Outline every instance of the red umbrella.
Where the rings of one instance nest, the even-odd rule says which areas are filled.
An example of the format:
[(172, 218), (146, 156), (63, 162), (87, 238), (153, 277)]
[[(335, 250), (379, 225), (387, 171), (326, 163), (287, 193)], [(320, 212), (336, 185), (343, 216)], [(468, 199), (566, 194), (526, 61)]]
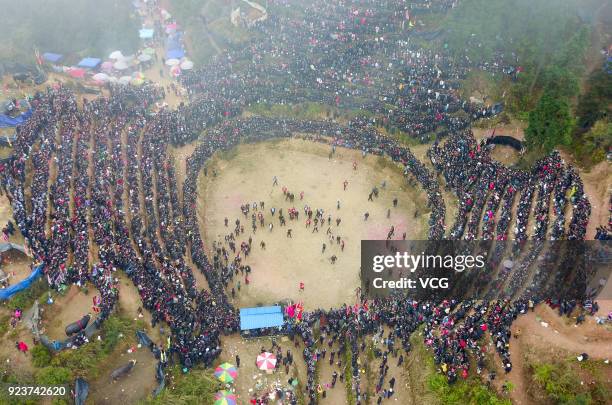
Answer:
[(67, 72), (71, 77), (78, 78), (83, 78), (85, 75), (85, 70), (80, 68), (72, 68)]

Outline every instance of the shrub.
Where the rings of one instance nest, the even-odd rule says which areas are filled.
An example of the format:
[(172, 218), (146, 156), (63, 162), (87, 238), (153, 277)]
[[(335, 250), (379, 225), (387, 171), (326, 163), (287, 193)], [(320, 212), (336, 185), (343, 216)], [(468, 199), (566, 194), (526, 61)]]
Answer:
[(50, 366), (40, 369), (36, 375), (36, 384), (43, 385), (61, 385), (68, 384), (72, 381), (73, 377), (72, 373), (70, 369), (63, 367), (59, 367)]
[(34, 366), (40, 368), (48, 366), (50, 363), (52, 358), (51, 354), (47, 348), (41, 344), (35, 345), (31, 351), (32, 357), (32, 362)]

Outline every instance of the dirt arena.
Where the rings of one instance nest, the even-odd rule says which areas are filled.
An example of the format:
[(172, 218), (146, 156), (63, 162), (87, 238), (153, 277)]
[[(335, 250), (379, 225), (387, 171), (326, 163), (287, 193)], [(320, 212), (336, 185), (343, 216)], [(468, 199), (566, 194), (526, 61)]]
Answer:
[[(224, 242), (224, 237), (232, 231), (238, 218), (244, 226), (244, 233), (237, 238), (236, 246), (252, 237), (252, 251), (246, 261), (253, 269), (249, 285), (241, 277), (241, 292), (236, 294), (236, 306), (253, 306), (272, 303), (287, 299), (302, 301), (307, 309), (335, 307), (354, 300), (355, 290), (359, 285), (360, 253), (360, 240), (385, 239), (391, 226), (395, 226), (395, 239), (399, 239), (405, 231), (407, 239), (426, 239), (427, 220), (426, 197), (420, 188), (407, 185), (401, 169), (385, 158), (370, 155), (364, 159), (358, 151), (338, 148), (333, 158), (329, 159), (330, 146), (294, 139), (240, 146), (214, 158), (208, 166), (207, 177), (201, 172), (198, 187), (200, 202), (198, 209), (201, 231), (209, 255), (214, 240)], [(331, 215), (330, 232), (345, 241), (344, 252), (336, 242), (330, 242), (327, 222), (314, 234), (313, 227), (305, 228), (304, 205), (324, 209), (324, 219)], [(265, 228), (258, 227), (254, 235), (251, 228), (251, 212), (246, 219), (241, 211), (241, 204), (264, 201)], [(288, 220), (287, 210), (292, 207), (300, 211), (300, 220)], [(288, 222), (285, 227), (279, 226), (278, 211), (282, 207)], [(368, 202), (368, 196), (374, 185), (380, 188), (379, 197)], [(284, 201), (283, 186), (295, 195), (295, 202)], [(392, 200), (397, 197), (399, 201), (397, 208), (393, 208)], [(332, 265), (330, 257), (337, 254), (337, 262)], [(267, 226), (272, 218), (274, 227), (271, 232)], [(306, 284), (303, 293), (299, 289), (299, 282)], [(270, 210), (273, 206), (278, 210), (273, 218)], [(343, 180), (348, 180), (347, 191), (343, 190)], [(224, 218), (229, 218), (229, 227), (224, 227)], [(274, 175), (278, 178), (278, 186), (273, 186)], [(292, 228), (292, 238), (287, 237), (288, 228)], [(364, 221), (364, 212), (369, 212), (369, 219)], [(266, 242), (265, 250), (260, 247), (260, 241)], [(300, 202), (299, 193), (304, 191), (304, 198)], [(340, 226), (335, 226), (338, 216), (341, 220)], [(323, 242), (328, 246), (322, 255)], [(357, 162), (357, 170), (353, 169), (353, 161)]]

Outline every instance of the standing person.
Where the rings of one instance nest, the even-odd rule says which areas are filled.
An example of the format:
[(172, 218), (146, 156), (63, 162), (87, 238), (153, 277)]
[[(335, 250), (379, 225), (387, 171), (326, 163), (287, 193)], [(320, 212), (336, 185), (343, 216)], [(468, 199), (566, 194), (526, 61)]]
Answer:
[(237, 368), (241, 367), (240, 366), (240, 359), (239, 355), (236, 355), (235, 357)]
[(343, 183), (343, 188), (345, 192), (347, 189), (348, 184), (348, 180), (345, 179)]
[(274, 176), (273, 179), (273, 186), (277, 186), (278, 184), (278, 180), (276, 176)]
[(18, 341), (20, 342), (16, 342), (16, 346), (17, 350), (25, 354), (28, 350), (28, 347), (26, 343), (22, 341)]
[(299, 291), (302, 292), (304, 291), (305, 287), (305, 286), (304, 282), (300, 281), (299, 284)]

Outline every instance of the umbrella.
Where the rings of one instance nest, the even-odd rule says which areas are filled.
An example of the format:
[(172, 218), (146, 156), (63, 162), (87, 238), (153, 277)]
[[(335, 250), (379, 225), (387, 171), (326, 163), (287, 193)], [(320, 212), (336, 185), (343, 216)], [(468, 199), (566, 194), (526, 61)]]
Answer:
[(139, 86), (143, 84), (144, 82), (144, 80), (139, 78), (135, 78), (130, 81), (130, 85), (131, 84), (135, 86)]
[(151, 60), (152, 59), (151, 55), (142, 53), (144, 54), (140, 54), (137, 59), (142, 62), (146, 62)]
[(128, 68), (129, 67), (127, 63), (123, 60), (119, 60), (113, 64), (113, 68), (117, 70), (124, 70)]
[(225, 383), (232, 383), (237, 376), (237, 370), (235, 366), (231, 364), (226, 362), (227, 363), (223, 363), (216, 368), (214, 374), (216, 378)]
[(101, 69), (105, 71), (109, 71), (112, 70), (113, 66), (113, 62), (109, 61), (106, 61), (101, 65)]
[(223, 391), (219, 391), (215, 396), (215, 400), (214, 405), (236, 405), (237, 403), (236, 399), (236, 395), (235, 395), (228, 391), (224, 390)]
[(123, 76), (119, 78), (118, 83), (126, 85), (129, 84), (132, 79), (131, 76)]
[(145, 77), (143, 73), (139, 71), (132, 73), (132, 78), (137, 79), (145, 79)]
[(101, 81), (103, 82), (108, 80), (109, 78), (109, 76), (107, 74), (103, 73), (98, 73), (94, 75), (93, 74), (93, 79), (97, 81)]
[(179, 76), (181, 74), (181, 70), (179, 66), (177, 65), (173, 66), (172, 66), (170, 70), (170, 74), (174, 76), (175, 77)]
[(85, 75), (85, 70), (81, 68), (72, 68), (67, 72), (71, 77), (78, 78), (83, 78)]
[(178, 26), (177, 23), (170, 23), (172, 24), (168, 24), (165, 29), (165, 32), (168, 34), (172, 32), (177, 30)]
[(261, 370), (272, 370), (275, 368), (277, 360), (275, 355), (269, 352), (264, 352), (257, 357), (256, 361), (257, 367)]
[(166, 61), (166, 65), (169, 66), (175, 66), (180, 64), (180, 61), (178, 59), (172, 58), (167, 60)]
[(148, 47), (144, 49), (143, 49), (142, 53), (145, 54), (150, 55), (154, 55), (156, 52), (154, 48)]
[(189, 70), (193, 68), (194, 64), (192, 61), (188, 60), (185, 60), (180, 64), (180, 68), (183, 70)]
[(117, 50), (115, 51), (114, 51), (109, 55), (109, 59), (118, 60), (124, 57), (121, 51)]

